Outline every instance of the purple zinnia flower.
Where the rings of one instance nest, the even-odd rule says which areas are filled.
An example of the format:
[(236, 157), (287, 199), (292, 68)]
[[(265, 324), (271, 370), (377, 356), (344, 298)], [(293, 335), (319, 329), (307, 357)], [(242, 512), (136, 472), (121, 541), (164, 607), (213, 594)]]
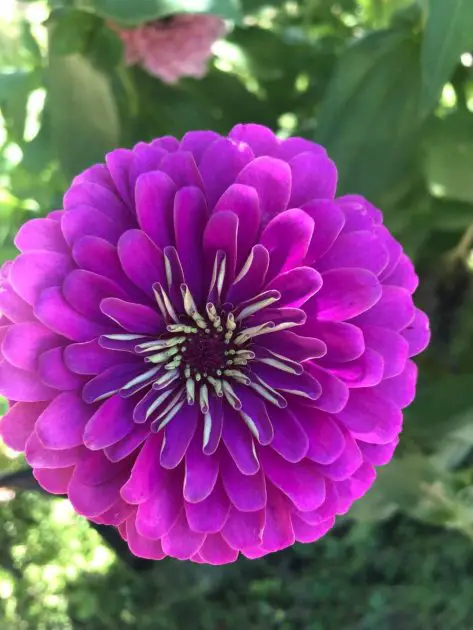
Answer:
[(299, 137), (280, 141), (269, 129), (255, 125), (237, 125), (226, 138), (209, 131), (187, 133), (180, 142), (170, 136), (106, 155), (106, 164), (95, 165), (76, 178), (64, 198), (64, 209), (25, 223), (15, 239), (21, 254), (3, 267), (0, 302), (3, 318), (0, 376), (0, 392), (12, 402), (0, 431), (9, 447), (24, 451), (38, 481), (50, 493), (67, 494), (77, 512), (96, 522), (117, 526), (134, 554), (155, 560), (168, 556), (215, 564), (233, 562), (240, 552), (251, 559), (323, 535), (375, 481), (375, 467), (390, 461), (402, 427), (402, 411), (414, 398), (417, 370), (410, 358), (428, 345), (428, 318), (412, 304), (417, 280), (412, 264), (382, 223), (382, 213), (359, 196), (335, 197), (337, 171), (323, 148)]
[(122, 29), (113, 24), (110, 25), (119, 35), (125, 47), (125, 60), (128, 65), (139, 64), (151, 74), (159, 78), (166, 83), (174, 83), (184, 76), (202, 78), (207, 70), (207, 62), (211, 55), (212, 45), (226, 33), (225, 22), (217, 16), (206, 14), (177, 14), (164, 19), (152, 21), (135, 28)]

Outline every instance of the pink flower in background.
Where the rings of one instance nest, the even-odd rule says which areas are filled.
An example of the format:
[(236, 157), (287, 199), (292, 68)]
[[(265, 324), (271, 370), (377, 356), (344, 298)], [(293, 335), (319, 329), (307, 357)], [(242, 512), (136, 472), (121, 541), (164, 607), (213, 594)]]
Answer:
[(179, 14), (166, 19), (150, 22), (136, 28), (122, 29), (113, 24), (112, 28), (117, 31), (125, 46), (125, 59), (127, 64), (132, 65), (137, 64), (142, 66), (151, 74), (159, 78), (166, 83), (174, 83), (184, 76), (190, 76), (200, 78), (206, 74), (207, 62), (211, 55), (211, 48), (214, 43), (225, 34), (225, 22), (215, 15), (195, 14)]
[(24, 452), (38, 482), (50, 493), (67, 494), (77, 512), (96, 522), (117, 526), (134, 554), (155, 560), (167, 556), (214, 564), (233, 562), (240, 554), (253, 559), (300, 542), (316, 541), (373, 485), (375, 468), (390, 461), (402, 430), (402, 411), (414, 398), (418, 370), (410, 358), (425, 349), (429, 339), (428, 319), (412, 302), (417, 280), (411, 261), (383, 224), (381, 212), (360, 196), (336, 197), (337, 170), (323, 148), (299, 137), (281, 141), (269, 129), (256, 125), (237, 125), (226, 138), (209, 131), (187, 133), (180, 142), (170, 136), (106, 155), (106, 164), (95, 165), (77, 177), (64, 197), (64, 209), (24, 224), (15, 239), (21, 255), (3, 267), (0, 292), (1, 334), (0, 392), (12, 402), (0, 425), (0, 432), (8, 446)]

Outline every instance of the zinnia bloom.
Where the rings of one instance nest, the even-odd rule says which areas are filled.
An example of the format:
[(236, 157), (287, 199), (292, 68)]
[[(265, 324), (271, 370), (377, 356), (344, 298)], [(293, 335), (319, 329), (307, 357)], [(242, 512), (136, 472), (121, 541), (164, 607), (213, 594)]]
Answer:
[(215, 15), (201, 14), (178, 14), (167, 18), (150, 22), (136, 28), (122, 29), (114, 25), (111, 26), (119, 35), (125, 45), (125, 60), (128, 65), (140, 64), (151, 74), (159, 78), (166, 83), (174, 83), (184, 76), (190, 76), (200, 78), (206, 74), (207, 62), (211, 55), (211, 48), (214, 43), (225, 34), (225, 22)]
[(94, 165), (76, 178), (64, 198), (64, 209), (25, 223), (15, 239), (21, 254), (3, 267), (0, 302), (3, 318), (0, 376), (0, 392), (12, 402), (0, 431), (9, 447), (24, 451), (38, 481), (50, 493), (67, 494), (77, 512), (96, 522), (117, 526), (134, 554), (155, 560), (167, 556), (215, 564), (233, 562), (240, 553), (252, 559), (300, 542), (313, 542), (326, 533), (375, 480), (375, 467), (390, 461), (402, 427), (402, 411), (414, 398), (417, 370), (410, 358), (429, 343), (428, 320), (411, 300), (418, 281), (410, 261), (382, 223), (382, 213), (359, 196), (335, 198), (337, 171), (323, 148), (299, 137), (280, 141), (267, 127), (239, 124), (226, 138), (209, 131), (187, 133), (180, 142), (171, 136), (107, 154), (106, 164)]

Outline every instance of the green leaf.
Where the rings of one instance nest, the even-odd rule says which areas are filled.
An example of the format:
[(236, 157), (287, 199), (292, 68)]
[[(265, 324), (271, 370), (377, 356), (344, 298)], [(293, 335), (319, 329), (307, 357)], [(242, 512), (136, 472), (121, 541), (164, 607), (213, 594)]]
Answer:
[(132, 25), (161, 18), (178, 13), (209, 13), (221, 16), (223, 18), (238, 21), (241, 17), (240, 0), (116, 0), (76, 0), (76, 7), (92, 11), (105, 18)]
[(423, 114), (428, 114), (437, 102), (444, 84), (448, 81), (462, 53), (470, 50), (473, 46), (473, 2), (469, 0), (430, 0), (428, 17), (422, 44), (421, 58), (422, 76), (422, 87), (421, 110)]
[(473, 202), (473, 180), (472, 176), (473, 152), (473, 114), (466, 110), (461, 110), (450, 115), (443, 119), (434, 119), (426, 130), (425, 151), (425, 169), (428, 182), (432, 192), (436, 195), (454, 200), (466, 202)]
[(341, 191), (362, 193), (381, 204), (385, 198), (394, 199), (404, 193), (416, 176), (415, 158), (416, 142), (420, 129), (419, 108), (419, 50), (409, 31), (399, 30), (387, 30), (373, 33), (351, 46), (341, 57), (321, 110), (316, 137), (325, 146), (338, 166)]
[(116, 104), (106, 75), (94, 68), (88, 60), (79, 55), (51, 57), (49, 71), (49, 93), (50, 121), (53, 141), (64, 171), (67, 177), (72, 177), (95, 162), (102, 161), (107, 152), (117, 147), (120, 139), (120, 126)]
[(51, 14), (50, 21), (51, 28), (49, 42), (50, 55), (64, 55), (84, 52), (88, 42), (99, 20), (89, 13), (83, 11), (71, 10), (68, 9), (64, 10), (59, 9)]
[(35, 71), (30, 72), (22, 70), (17, 70), (13, 72), (0, 72), (0, 108), (5, 119), (7, 129), (13, 140), (18, 143), (22, 143), (26, 118), (28, 97), (31, 92), (39, 86), (39, 73)]

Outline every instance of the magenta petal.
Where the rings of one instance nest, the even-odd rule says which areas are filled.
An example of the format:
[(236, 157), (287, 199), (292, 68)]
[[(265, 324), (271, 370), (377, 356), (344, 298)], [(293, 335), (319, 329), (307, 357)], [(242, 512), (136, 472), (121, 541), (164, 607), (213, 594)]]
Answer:
[(145, 233), (140, 230), (129, 230), (122, 235), (118, 243), (118, 254), (124, 271), (130, 280), (146, 294), (153, 297), (152, 285), (158, 282), (164, 285), (165, 279), (164, 262), (162, 252), (149, 238)]
[(89, 206), (79, 206), (70, 211), (65, 213), (61, 219), (61, 228), (67, 242), (71, 247), (78, 240), (85, 235), (98, 237), (107, 240), (112, 244), (116, 244), (122, 232), (121, 226), (115, 223), (101, 212)]
[(393, 404), (390, 400), (383, 398), (375, 391), (359, 389), (361, 390), (351, 390), (350, 399), (345, 409), (336, 416), (351, 432), (355, 438), (359, 438), (363, 441), (370, 443), (383, 444), (393, 441), (401, 431), (402, 425), (402, 414), (399, 408)]
[(65, 194), (64, 199), (64, 209), (69, 213), (78, 206), (87, 205), (99, 210), (102, 214), (110, 219), (114, 222), (120, 224), (124, 230), (131, 219), (131, 214), (125, 204), (109, 188), (100, 184), (89, 182), (74, 183)]
[(130, 333), (141, 334), (158, 335), (165, 331), (165, 324), (162, 318), (158, 314), (157, 310), (145, 305), (134, 303), (117, 298), (110, 297), (102, 300), (100, 304), (100, 309), (102, 313), (114, 321), (122, 328)]
[(364, 461), (365, 461), (372, 465), (377, 466), (385, 465), (391, 461), (395, 450), (399, 442), (398, 437), (393, 441), (386, 444), (371, 444), (365, 443), (359, 440), (357, 442), (360, 450), (363, 456)]
[(380, 383), (383, 377), (384, 369), (384, 361), (381, 355), (377, 352), (367, 347), (362, 356), (352, 361), (341, 364), (342, 365), (332, 367), (332, 373), (345, 382), (350, 389), (355, 388), (372, 387)]
[(349, 394), (348, 386), (340, 379), (328, 371), (310, 362), (308, 369), (321, 385), (322, 392), (319, 398), (313, 404), (319, 409), (331, 413), (336, 413), (345, 407)]
[(288, 161), (289, 161), (297, 155), (301, 153), (311, 152), (315, 154), (324, 156), (327, 154), (325, 150), (322, 146), (303, 138), (297, 137), (290, 137), (280, 142), (275, 154), (275, 157)]
[(69, 344), (64, 350), (64, 358), (66, 366), (74, 373), (82, 375), (95, 375), (122, 361), (124, 357), (116, 352), (105, 349), (99, 345), (97, 338), (91, 341), (74, 344)]
[(196, 186), (203, 189), (201, 175), (191, 152), (175, 152), (164, 157), (160, 164), (160, 171), (168, 175), (174, 182), (179, 189), (185, 186)]
[(381, 240), (374, 233), (367, 231), (355, 231), (340, 236), (332, 247), (322, 259), (317, 262), (317, 268), (321, 271), (329, 270), (333, 268), (350, 268), (352, 267), (365, 269), (372, 272), (377, 276), (384, 270), (388, 263), (388, 253)]
[(87, 168), (81, 173), (76, 176), (72, 181), (72, 185), (87, 183), (97, 184), (103, 187), (108, 188), (113, 192), (114, 185), (107, 168), (104, 164), (96, 164)]
[(247, 260), (227, 292), (227, 301), (236, 305), (258, 294), (263, 287), (266, 276), (269, 266), (269, 254), (266, 248), (259, 244), (253, 247)]
[(126, 479), (127, 475), (126, 469), (116, 476), (100, 485), (93, 486), (85, 485), (81, 480), (75, 471), (68, 487), (68, 497), (76, 512), (89, 518), (98, 516), (110, 509), (119, 497), (120, 488)]
[(77, 389), (83, 385), (84, 380), (69, 370), (64, 361), (64, 347), (57, 347), (45, 352), (39, 357), (38, 364), (38, 375), (42, 382), (48, 386), (59, 390), (66, 391)]
[(41, 353), (54, 347), (61, 343), (61, 338), (46, 328), (38, 322), (24, 322), (9, 327), (3, 340), (1, 348), (2, 353), (9, 363), (21, 369), (29, 371), (34, 371), (37, 366), (38, 359)]
[(193, 531), (189, 526), (184, 510), (182, 510), (178, 519), (171, 529), (161, 540), (163, 551), (170, 556), (182, 560), (186, 560), (190, 558), (199, 551), (205, 539), (205, 534)]
[(217, 454), (207, 455), (202, 452), (202, 431), (197, 430), (187, 450), (185, 457), (184, 499), (190, 503), (198, 502), (203, 500), (209, 496), (215, 485), (219, 472), (219, 459)]
[(242, 407), (241, 411), (247, 416), (247, 422), (251, 424), (254, 433), (256, 434), (258, 442), (263, 445), (271, 443), (274, 433), (269, 414), (264, 400), (245, 386), (238, 385), (234, 388), (237, 394), (242, 403)]
[(342, 321), (353, 318), (370, 309), (379, 301), (382, 295), (382, 288), (375, 275), (368, 271), (357, 269), (335, 269), (322, 274), (323, 284), (321, 289), (310, 301), (306, 306), (308, 313), (315, 314), (322, 320)]
[(10, 400), (25, 402), (38, 402), (51, 400), (58, 392), (48, 387), (40, 381), (38, 375), (15, 367), (3, 359), (0, 363), (0, 395)]
[(163, 485), (168, 476), (168, 472), (159, 465), (159, 454), (162, 443), (162, 434), (150, 434), (144, 445), (141, 449), (131, 471), (129, 479), (121, 490), (121, 497), (127, 502), (133, 504), (139, 504), (145, 502), (155, 494)]
[(176, 522), (183, 506), (182, 491), (182, 476), (180, 470), (173, 470), (166, 473), (163, 477), (162, 482), (153, 494), (150, 499), (139, 505), (136, 518), (136, 526), (139, 533), (147, 538), (156, 539), (160, 538), (169, 532)]
[(329, 464), (335, 461), (341, 454), (345, 447), (345, 440), (342, 432), (338, 425), (332, 417), (326, 413), (313, 409), (307, 409), (307, 412), (298, 416), (304, 430), (308, 438), (309, 444), (307, 452), (307, 457), (314, 462), (322, 464)]
[(294, 530), (295, 538), (298, 542), (305, 543), (311, 543), (316, 541), (326, 534), (335, 524), (335, 516), (317, 525), (310, 525), (301, 519), (296, 515), (292, 515), (292, 522)]
[(122, 524), (125, 525), (126, 521), (134, 511), (133, 506), (128, 505), (119, 498), (112, 506), (98, 517), (95, 517), (95, 522), (98, 522), (104, 525), (112, 525), (116, 527)]
[(314, 223), (317, 227), (314, 231), (306, 256), (304, 263), (310, 265), (321, 258), (332, 246), (338, 237), (345, 223), (345, 216), (341, 209), (333, 202), (328, 200), (316, 200), (304, 205), (303, 210), (313, 219)]
[(402, 287), (406, 289), (412, 294), (417, 288), (420, 280), (415, 272), (414, 266), (410, 259), (403, 253), (398, 263), (388, 277), (384, 279), (385, 284)]
[(11, 283), (17, 294), (21, 297), (29, 304), (34, 305), (42, 291), (47, 288), (61, 285), (66, 275), (72, 268), (72, 261), (68, 256), (59, 253), (51, 252), (30, 251), (18, 256), (13, 263), (11, 270)]
[(140, 425), (142, 426), (135, 426), (130, 433), (129, 433), (117, 443), (112, 445), (103, 450), (106, 456), (113, 463), (121, 461), (136, 450), (149, 437), (149, 428), (146, 426)]
[(69, 468), (53, 469), (33, 469), (33, 475), (43, 489), (52, 494), (59, 495), (66, 495), (70, 481), (74, 471), (74, 467), (67, 467)]
[(336, 460), (331, 463), (318, 466), (319, 470), (322, 475), (334, 481), (341, 481), (350, 478), (359, 468), (363, 464), (363, 459), (361, 451), (356, 442), (351, 435), (349, 431), (343, 429), (344, 441), (344, 449)]
[(322, 360), (322, 365), (328, 364), (332, 365), (354, 360), (363, 354), (365, 347), (364, 339), (362, 331), (357, 327), (352, 324), (341, 322), (326, 321), (315, 318), (309, 318), (305, 324), (299, 329), (300, 333), (320, 339), (326, 346), (327, 351)]
[(266, 508), (266, 520), (263, 534), (262, 543), (263, 548), (268, 552), (277, 551), (293, 544), (295, 540), (291, 519), (291, 507), (287, 498), (276, 488), (269, 484), (268, 487), (268, 500)]
[(83, 390), (82, 395), (83, 400), (88, 404), (101, 401), (123, 388), (141, 373), (141, 366), (139, 362), (137, 363), (120, 363), (107, 369), (94, 378), (87, 382)]
[(76, 447), (83, 443), (83, 437), (84, 429), (94, 409), (89, 406), (84, 404), (79, 396), (75, 393), (70, 392), (65, 392), (58, 395), (48, 406), (39, 417), (36, 426), (36, 433), (43, 444), (46, 448), (55, 449), (64, 449)]
[(25, 302), (20, 296), (18, 296), (10, 285), (4, 284), (0, 293), (0, 312), (9, 319), (12, 323), (19, 323), (25, 321), (29, 321), (34, 319), (33, 311), (30, 305)]
[(253, 440), (249, 430), (238, 413), (227, 406), (223, 425), (222, 438), (229, 453), (239, 470), (245, 475), (254, 475), (259, 469), (259, 462), (254, 450)]
[(205, 194), (211, 209), (213, 208), (221, 196), (235, 180), (244, 168), (250, 163), (254, 156), (253, 152), (245, 144), (239, 143), (227, 138), (220, 138), (210, 145), (203, 155), (199, 167), (203, 182)]
[(308, 436), (296, 416), (287, 409), (280, 409), (276, 407), (271, 407), (271, 422), (274, 428), (274, 438), (271, 443), (271, 447), (287, 461), (292, 463), (296, 463), (302, 460), (307, 454), (309, 447), (309, 441)]
[(98, 410), (92, 415), (85, 428), (83, 437), (84, 443), (90, 450), (101, 450), (118, 442), (131, 432), (134, 426), (133, 419), (133, 412), (134, 402), (129, 399), (123, 399), (118, 395), (114, 395), (113, 397), (101, 404)]
[(258, 195), (255, 189), (251, 187), (238, 184), (234, 184), (227, 188), (217, 203), (215, 208), (215, 212), (224, 211), (230, 211), (237, 215), (239, 222), (239, 226), (237, 240), (237, 270), (239, 271), (249, 255), (252, 248), (256, 241), (260, 227), (261, 216), (260, 212)]
[(232, 281), (235, 273), (237, 250), (237, 237), (239, 226), (239, 219), (235, 213), (227, 211), (212, 214), (204, 231), (203, 242), (204, 253), (207, 263), (207, 267), (212, 273), (215, 257), (218, 251), (222, 251), (226, 257), (226, 272), (225, 277), (227, 282)]
[(402, 373), (394, 377), (383, 380), (374, 390), (383, 397), (391, 401), (395, 404), (402, 408), (409, 406), (413, 402), (415, 395), (415, 391), (417, 379), (417, 367), (413, 361), (407, 361), (406, 367)]
[(280, 213), (269, 222), (262, 235), (260, 241), (267, 249), (270, 255), (270, 265), (268, 275), (270, 279), (284, 271), (301, 265), (306, 257), (314, 229), (314, 222), (308, 214), (298, 209), (292, 209)]
[(307, 370), (300, 374), (291, 374), (267, 365), (255, 364), (253, 370), (255, 374), (274, 389), (279, 390), (284, 394), (286, 392), (312, 401), (316, 401), (321, 396), (322, 390), (320, 383)]
[(300, 307), (310, 298), (318, 292), (322, 285), (322, 279), (320, 275), (316, 270), (309, 267), (297, 267), (277, 276), (266, 286), (266, 290), (275, 290), (281, 293), (281, 298), (276, 305), (279, 307), (288, 306), (296, 308)]
[(325, 485), (324, 480), (315, 464), (306, 459), (296, 464), (289, 463), (270, 448), (259, 448), (259, 454), (267, 477), (277, 487), (293, 502), (296, 508), (302, 511), (314, 510), (322, 504), (325, 498)]
[(389, 262), (383, 271), (380, 277), (383, 282), (388, 278), (397, 266), (403, 253), (402, 247), (385, 227), (381, 225), (376, 228), (376, 232), (382, 240), (388, 252), (389, 258)]
[[(167, 155), (167, 151), (157, 146), (152, 146), (144, 142), (140, 142), (133, 147), (133, 158), (129, 170), (128, 176), (130, 189), (133, 196), (136, 191), (136, 184), (138, 179), (141, 175), (149, 172), (158, 170), (163, 159)], [(134, 203), (132, 200), (131, 204), (133, 208)]]
[(162, 249), (166, 246), (172, 244), (172, 226), (173, 204), (176, 191), (176, 186), (170, 177), (161, 171), (152, 171), (143, 174), (137, 179), (135, 195), (138, 222), (141, 228), (156, 246)]
[(196, 300), (200, 300), (202, 296), (203, 255), (202, 248), (203, 236), (208, 212), (206, 199), (200, 189), (196, 187), (184, 187), (177, 192), (174, 202), (174, 229), (177, 248), (187, 284)]
[(139, 534), (136, 528), (135, 517), (133, 514), (127, 521), (126, 529), (127, 535), (127, 539), (130, 549), (134, 555), (143, 558), (153, 560), (159, 560), (163, 559), (165, 555), (160, 540), (151, 540)]
[(252, 150), (256, 157), (262, 156), (273, 155), (278, 151), (280, 141), (273, 131), (267, 127), (257, 124), (250, 123), (248, 124), (238, 124), (230, 130), (229, 137), (238, 144), (243, 143), (248, 145)]
[(25, 457), (28, 464), (34, 468), (40, 469), (42, 468), (49, 469), (64, 468), (75, 465), (83, 453), (83, 447), (77, 447), (69, 449), (57, 450), (46, 449), (40, 441), (37, 435), (33, 432), (26, 444), (25, 453)]
[(17, 403), (10, 407), (6, 414), (0, 420), (0, 436), (8, 447), (16, 451), (24, 451), (26, 443), (33, 431), (36, 421), (39, 416), (45, 409), (46, 403)]
[(222, 399), (217, 397), (210, 397), (209, 402), (209, 411), (211, 415), (212, 422), (208, 439), (203, 446), (203, 452), (207, 455), (211, 455), (215, 453), (219, 445), (221, 439), (223, 426), (223, 416), (224, 412)]
[(382, 356), (384, 364), (384, 378), (388, 378), (396, 375), (403, 371), (408, 358), (409, 346), (405, 339), (399, 334), (388, 329), (375, 326), (363, 326), (363, 334), (367, 346), (374, 350)]
[(409, 347), (409, 356), (415, 356), (424, 350), (427, 346), (430, 340), (430, 327), (428, 318), (423, 312), (418, 309), (415, 309), (415, 317), (401, 333), (408, 343)]
[(207, 533), (216, 533), (221, 530), (228, 516), (230, 508), (230, 503), (221, 482), (217, 481), (215, 487), (207, 498), (197, 503), (185, 503), (185, 510), (188, 522), (191, 529), (196, 532)]
[(415, 314), (415, 310), (411, 294), (405, 289), (397, 287), (387, 286), (383, 286), (382, 295), (380, 299), (369, 310), (367, 309), (359, 315), (353, 323), (363, 326), (370, 325), (388, 328), (394, 331), (399, 332), (403, 330), (414, 320)]
[(238, 556), (238, 551), (231, 548), (224, 540), (220, 534), (210, 534), (207, 535), (204, 543), (200, 549), (198, 555), (200, 559), (211, 565), (221, 565), (234, 562)]
[(266, 504), (266, 489), (265, 476), (261, 470), (251, 475), (244, 475), (236, 466), (233, 460), (225, 453), (222, 454), (221, 470), (223, 485), (232, 505), (239, 510), (243, 512), (252, 512), (260, 510), (264, 508)]
[(311, 152), (305, 152), (296, 156), (290, 161), (290, 165), (292, 174), (292, 195), (289, 203), (293, 207), (298, 207), (314, 199), (333, 199), (335, 195), (337, 183), (337, 170), (335, 164), (327, 157), (323, 155), (317, 155)]
[(133, 161), (133, 152), (127, 149), (122, 149), (118, 148), (108, 153), (105, 157), (107, 169), (112, 179), (114, 184), (122, 199), (129, 207), (132, 207), (133, 198), (132, 191), (128, 177), (129, 171)]
[(324, 342), (317, 338), (313, 337), (307, 337), (288, 331), (279, 331), (278, 334), (273, 334), (267, 335), (261, 340), (261, 345), (276, 353), (286, 357), (296, 362), (303, 362), (311, 359), (323, 357), (327, 353), (327, 348)]
[(63, 294), (68, 303), (79, 313), (91, 320), (105, 325), (109, 325), (109, 321), (103, 314), (100, 309), (100, 304), (103, 298), (108, 297), (124, 298), (126, 295), (119, 285), (109, 279), (94, 273), (80, 269), (71, 272), (65, 279), (63, 285)]
[(220, 533), (224, 539), (233, 549), (237, 550), (260, 545), (265, 524), (265, 511), (263, 510), (256, 512), (240, 512), (235, 507), (231, 507), (228, 517)]
[(180, 150), (193, 153), (192, 154), (197, 165), (200, 161), (207, 148), (220, 138), (218, 133), (211, 131), (191, 131), (184, 134), (180, 143), (179, 148)]
[(163, 467), (169, 469), (176, 468), (183, 459), (196, 430), (197, 420), (201, 418), (201, 415), (197, 405), (189, 406), (185, 405), (165, 428), (165, 433), (160, 458), (160, 462)]
[(338, 503), (338, 495), (336, 489), (336, 484), (328, 479), (326, 479), (326, 495), (324, 503), (320, 507), (313, 511), (307, 512), (303, 512), (294, 510), (292, 514), (297, 514), (298, 517), (310, 525), (317, 525), (331, 518), (333, 515), (337, 513)]
[(270, 157), (265, 156), (257, 158), (251, 162), (241, 171), (236, 180), (236, 183), (247, 185), (255, 188), (259, 197), (263, 223), (267, 223), (274, 216), (286, 210), (290, 199), (292, 182), (290, 168), (288, 164), (280, 160)]
[(73, 309), (65, 299), (59, 287), (52, 287), (43, 291), (35, 305), (35, 315), (45, 326), (71, 340), (77, 342), (88, 341), (94, 338), (111, 331), (110, 328), (90, 321), (85, 317)]
[(60, 223), (51, 219), (43, 218), (32, 219), (21, 226), (14, 240), (16, 247), (22, 252), (33, 250), (49, 251), (67, 254), (68, 248), (62, 233)]

